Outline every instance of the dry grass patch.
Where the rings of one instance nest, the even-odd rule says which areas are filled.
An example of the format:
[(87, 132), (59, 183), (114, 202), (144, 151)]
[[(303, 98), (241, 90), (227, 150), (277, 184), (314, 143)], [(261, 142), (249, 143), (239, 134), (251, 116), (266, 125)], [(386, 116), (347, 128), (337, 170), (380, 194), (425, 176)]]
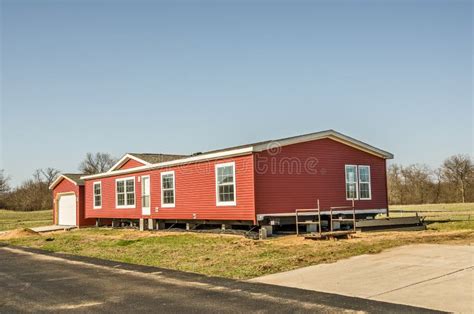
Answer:
[(361, 233), (349, 240), (325, 241), (304, 240), (295, 236), (282, 236), (263, 241), (254, 241), (240, 236), (181, 232), (140, 232), (135, 230), (91, 228), (64, 232), (59, 232), (39, 235), (19, 234), (13, 237), (4, 238), (0, 237), (0, 241), (12, 244), (39, 248), (52, 251), (61, 252), (145, 265), (155, 266), (199, 273), (209, 275), (240, 279), (246, 279), (273, 273), (321, 263), (329, 263), (356, 255), (378, 253), (385, 249), (407, 244), (426, 243), (472, 244), (474, 237), (474, 230), (465, 230), (443, 231), (433, 230), (414, 232)]

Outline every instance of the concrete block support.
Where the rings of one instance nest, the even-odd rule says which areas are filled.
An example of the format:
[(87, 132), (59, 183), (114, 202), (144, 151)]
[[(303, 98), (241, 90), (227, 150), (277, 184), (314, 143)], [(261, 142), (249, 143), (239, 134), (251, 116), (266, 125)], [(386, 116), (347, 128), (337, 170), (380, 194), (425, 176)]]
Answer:
[(264, 229), (266, 234), (266, 236), (272, 236), (273, 230), (273, 226), (269, 225), (265, 225), (261, 226), (261, 229)]
[(143, 218), (140, 218), (139, 221), (139, 229), (140, 231), (144, 231), (144, 225), (145, 223)]
[(306, 225), (307, 232), (316, 232), (319, 230), (317, 230), (318, 228), (316, 224), (308, 224), (310, 225)]
[(232, 229), (232, 225), (226, 224), (222, 224), (221, 227), (222, 230), (228, 230)]
[(165, 228), (165, 223), (161, 221), (157, 221), (156, 225), (156, 229), (159, 230), (164, 230)]
[(156, 220), (149, 218), (148, 221), (147, 226), (149, 231), (150, 230), (154, 230), (155, 228)]
[(186, 223), (186, 230), (193, 230), (197, 225), (198, 224), (190, 223)]
[(100, 218), (96, 218), (96, 222), (95, 226), (98, 227), (100, 227)]

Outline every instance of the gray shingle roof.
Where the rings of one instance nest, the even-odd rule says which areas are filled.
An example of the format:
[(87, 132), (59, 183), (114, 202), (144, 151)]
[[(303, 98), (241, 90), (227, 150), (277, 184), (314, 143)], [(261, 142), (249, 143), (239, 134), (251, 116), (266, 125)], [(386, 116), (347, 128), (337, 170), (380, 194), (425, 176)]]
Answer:
[(188, 155), (184, 155), (166, 154), (146, 153), (129, 153), (129, 155), (131, 155), (147, 162), (151, 163), (151, 164), (164, 162), (189, 157)]
[(84, 174), (77, 174), (71, 173), (62, 174), (62, 175), (73, 181), (78, 185), (84, 185), (84, 180), (80, 179), (81, 176), (84, 176)]

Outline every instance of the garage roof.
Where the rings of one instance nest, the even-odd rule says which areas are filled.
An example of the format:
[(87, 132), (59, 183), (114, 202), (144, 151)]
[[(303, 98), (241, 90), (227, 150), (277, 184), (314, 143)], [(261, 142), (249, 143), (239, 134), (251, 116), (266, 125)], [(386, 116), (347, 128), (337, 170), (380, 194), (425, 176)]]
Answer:
[(65, 173), (67, 174), (60, 174), (53, 182), (49, 187), (49, 189), (52, 189), (64, 179), (65, 179), (75, 184), (76, 185), (80, 186), (84, 185), (84, 180), (81, 179), (81, 176), (83, 176), (86, 174), (69, 173)]

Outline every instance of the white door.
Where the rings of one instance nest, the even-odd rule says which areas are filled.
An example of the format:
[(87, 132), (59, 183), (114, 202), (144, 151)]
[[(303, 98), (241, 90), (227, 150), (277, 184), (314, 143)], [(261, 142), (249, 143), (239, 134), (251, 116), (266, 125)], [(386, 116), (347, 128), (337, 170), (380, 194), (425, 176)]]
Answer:
[(143, 215), (147, 216), (151, 214), (150, 201), (150, 177), (148, 176), (143, 176), (142, 179), (142, 215)]
[(60, 196), (58, 203), (58, 225), (65, 225), (76, 226), (76, 198), (75, 194), (66, 195)]

